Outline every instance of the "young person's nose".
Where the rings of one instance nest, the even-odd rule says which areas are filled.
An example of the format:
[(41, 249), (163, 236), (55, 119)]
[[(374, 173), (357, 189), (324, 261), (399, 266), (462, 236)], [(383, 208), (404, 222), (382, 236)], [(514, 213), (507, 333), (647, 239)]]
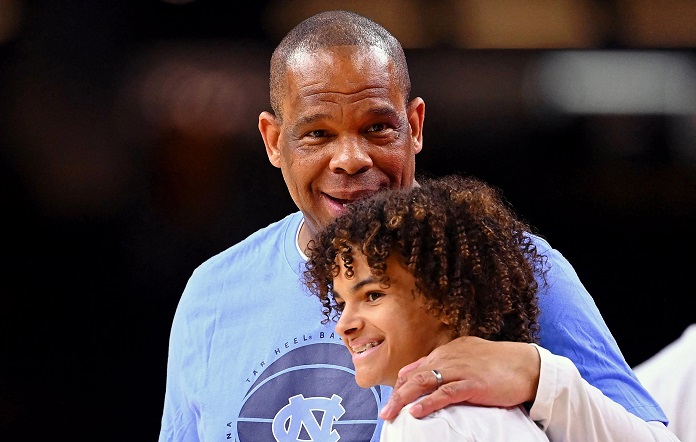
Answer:
[(342, 337), (349, 337), (362, 328), (363, 322), (358, 312), (351, 306), (345, 305), (340, 317), (336, 325), (336, 332)]
[(336, 149), (330, 163), (330, 169), (336, 173), (344, 173), (352, 175), (361, 173), (372, 167), (373, 163), (372, 159), (366, 146), (353, 138), (344, 138), (336, 141)]

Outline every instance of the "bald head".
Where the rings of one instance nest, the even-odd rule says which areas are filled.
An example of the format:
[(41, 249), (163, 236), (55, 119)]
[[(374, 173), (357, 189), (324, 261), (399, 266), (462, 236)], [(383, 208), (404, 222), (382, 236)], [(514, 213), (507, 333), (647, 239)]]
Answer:
[(355, 46), (366, 49), (373, 48), (378, 48), (387, 54), (393, 65), (394, 75), (393, 80), (403, 92), (404, 103), (408, 100), (411, 87), (407, 64), (402, 46), (395, 37), (388, 32), (384, 27), (361, 15), (347, 11), (328, 11), (311, 16), (300, 23), (288, 33), (276, 48), (271, 58), (270, 77), (270, 96), (271, 106), (277, 118), (282, 118), (282, 103), (285, 90), (285, 76), (289, 64), (295, 55), (302, 52), (312, 53), (320, 49), (341, 46)]

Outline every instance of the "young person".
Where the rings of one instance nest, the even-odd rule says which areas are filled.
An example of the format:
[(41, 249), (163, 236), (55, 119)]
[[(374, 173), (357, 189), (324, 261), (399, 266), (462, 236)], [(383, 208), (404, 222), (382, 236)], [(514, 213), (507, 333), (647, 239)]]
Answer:
[[(351, 353), (358, 385), (369, 388), (380, 384), (394, 386), (401, 368), (458, 337), (473, 336), (499, 341), (535, 342), (538, 327), (537, 276), (543, 281), (543, 257), (539, 255), (529, 235), (531, 230), (505, 206), (494, 189), (472, 178), (466, 179), (452, 176), (444, 179), (420, 181), (421, 186), (410, 189), (381, 192), (354, 204), (326, 228), (309, 247), (305, 279), (309, 290), (321, 300), (326, 321), (338, 318), (336, 330)], [(523, 406), (504, 408), (462, 404), (449, 406), (419, 420), (402, 410), (395, 420), (383, 426), (380, 440), (491, 441), (548, 441), (546, 434), (531, 420)], [(437, 380), (441, 375), (436, 369), (433, 374)]]
[[(483, 405), (512, 406), (532, 401), (547, 413), (543, 418), (546, 426), (564, 428), (570, 424), (552, 414), (555, 396), (545, 394), (552, 383), (539, 352), (527, 344), (470, 338), (454, 340), (434, 350), (417, 368), (412, 368), (395, 387), (359, 388), (350, 375), (351, 362), (331, 324), (322, 325), (315, 299), (308, 295), (301, 281), (307, 245), (317, 232), (346, 210), (344, 205), (383, 189), (415, 187), (415, 155), (422, 149), (425, 103), (420, 97), (410, 98), (410, 81), (405, 55), (399, 42), (379, 24), (348, 11), (330, 11), (311, 16), (292, 29), (275, 49), (270, 62), (270, 101), (273, 112), (261, 112), (258, 125), (270, 162), (280, 169), (298, 211), (260, 230), (203, 263), (193, 272), (181, 297), (172, 323), (160, 441), (237, 440), (281, 440), (294, 437), (317, 440), (377, 440), (382, 422), (377, 413), (390, 420), (403, 406), (425, 393), (431, 393), (410, 410), (419, 417), (452, 403), (465, 401)], [(536, 246), (549, 259), (548, 286), (539, 292), (541, 345), (555, 354), (568, 356), (588, 381), (636, 415), (647, 421), (667, 421), (658, 405), (637, 381), (591, 298), (566, 259), (541, 238), (534, 238)], [(440, 369), (445, 385), (439, 389), (431, 370)], [(579, 419), (569, 425), (584, 425)]]
[[(537, 342), (539, 308), (536, 296), (540, 281), (545, 285), (545, 257), (537, 252), (530, 227), (515, 214), (496, 189), (475, 178), (452, 175), (444, 178), (420, 180), (420, 187), (381, 192), (353, 204), (310, 243), (304, 276), (308, 289), (322, 301), (325, 322), (337, 319), (336, 330), (351, 353), (357, 385), (368, 388), (381, 384), (394, 386), (401, 368), (456, 338), (470, 336), (496, 341)], [(524, 407), (486, 407), (467, 404), (450, 405), (419, 420), (407, 412), (411, 403), (382, 428), (381, 441), (427, 440), (444, 441), (549, 441), (547, 435), (530, 417)], [(567, 388), (590, 392), (603, 409), (620, 417), (613, 423), (623, 431), (604, 435), (601, 426), (586, 426), (571, 434), (551, 433), (552, 440), (654, 441), (659, 429), (654, 429), (585, 383), (573, 363), (540, 348), (548, 360), (574, 382)], [(574, 412), (566, 400), (562, 413), (568, 419)], [(433, 369), (433, 377), (438, 381), (442, 373)]]

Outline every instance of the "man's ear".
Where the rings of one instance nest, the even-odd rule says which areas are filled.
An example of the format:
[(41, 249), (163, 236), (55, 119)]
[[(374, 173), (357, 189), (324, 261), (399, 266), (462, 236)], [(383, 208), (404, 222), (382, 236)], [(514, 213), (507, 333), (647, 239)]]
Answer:
[(407, 114), (410, 127), (410, 136), (413, 138), (414, 154), (418, 153), (422, 150), (423, 142), (423, 129), (425, 110), (425, 104), (422, 98), (417, 97), (408, 102)]
[(271, 164), (279, 169), (281, 164), (280, 159), (281, 159), (280, 150), (278, 143), (280, 134), (280, 130), (277, 123), (276, 118), (272, 113), (265, 111), (259, 115), (259, 120), (258, 127), (265, 145), (268, 158)]

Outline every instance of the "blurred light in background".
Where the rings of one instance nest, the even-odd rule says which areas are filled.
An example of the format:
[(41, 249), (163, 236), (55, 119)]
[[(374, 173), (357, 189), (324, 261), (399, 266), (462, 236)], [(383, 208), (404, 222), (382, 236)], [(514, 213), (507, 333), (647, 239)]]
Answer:
[(586, 0), (386, 0), (375, 2), (356, 0), (296, 0), (290, 1), (270, 0), (266, 8), (265, 26), (271, 37), (277, 41), (297, 23), (312, 14), (329, 9), (348, 9), (361, 13), (378, 21), (394, 34), (406, 48), (420, 48), (441, 46), (474, 49), (521, 49), (604, 48), (610, 45), (647, 48), (696, 47), (696, 0), (620, 0), (608, 1)]
[(0, 44), (4, 43), (15, 38), (21, 27), (22, 15), (22, 3), (17, 0), (0, 0)]
[(606, 4), (613, 4), (615, 23), (620, 42), (629, 47), (675, 48), (680, 47), (696, 47), (696, 1), (690, 0), (615, 0)]
[(684, 54), (652, 51), (562, 51), (542, 55), (534, 69), (538, 71), (534, 99), (540, 99), (546, 104), (559, 111), (576, 114), (667, 114), (671, 115), (696, 114), (696, 63), (693, 58)]

